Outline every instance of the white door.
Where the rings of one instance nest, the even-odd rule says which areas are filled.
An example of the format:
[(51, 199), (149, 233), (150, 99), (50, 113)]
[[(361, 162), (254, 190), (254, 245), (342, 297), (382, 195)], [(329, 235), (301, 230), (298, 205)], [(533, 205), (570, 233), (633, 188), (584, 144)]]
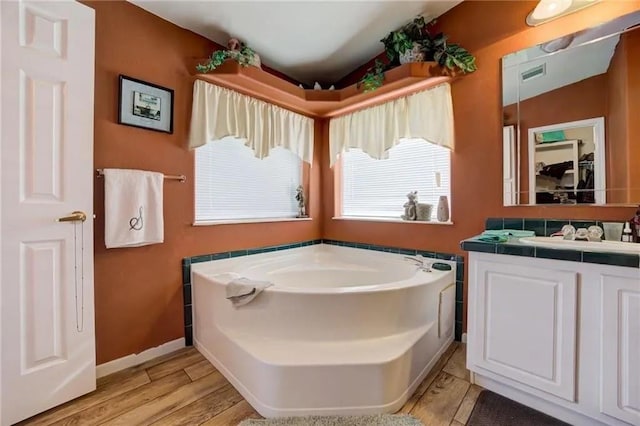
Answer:
[(515, 126), (511, 125), (503, 127), (503, 206), (509, 206), (516, 205), (516, 185), (515, 175), (516, 171), (515, 150)]
[(602, 300), (602, 357), (601, 412), (634, 425), (640, 424), (640, 274), (634, 277), (628, 277), (602, 274), (601, 278)]
[[(93, 291), (93, 141), (94, 9), (72, 1), (1, 1), (1, 51), (0, 226), (0, 382), (0, 424), (9, 425), (95, 389), (95, 345)], [(70, 215), (74, 211), (86, 212), (86, 222), (77, 221), (57, 222), (58, 218)]]
[(496, 261), (475, 260), (475, 253), (471, 253), (469, 321), (471, 332), (469, 338), (468, 363), (474, 371), (478, 367), (570, 401), (575, 401), (576, 327), (577, 297), (577, 273), (510, 264), (508, 257), (495, 255)]

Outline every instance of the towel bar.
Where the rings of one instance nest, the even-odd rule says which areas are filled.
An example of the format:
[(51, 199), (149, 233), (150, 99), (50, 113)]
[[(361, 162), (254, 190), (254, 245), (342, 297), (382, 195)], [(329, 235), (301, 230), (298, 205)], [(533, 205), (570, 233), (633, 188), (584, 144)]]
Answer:
[[(164, 175), (164, 179), (167, 180), (177, 180), (183, 183), (187, 180), (185, 175)], [(103, 177), (104, 173), (103, 169), (96, 169), (97, 173), (97, 177)]]

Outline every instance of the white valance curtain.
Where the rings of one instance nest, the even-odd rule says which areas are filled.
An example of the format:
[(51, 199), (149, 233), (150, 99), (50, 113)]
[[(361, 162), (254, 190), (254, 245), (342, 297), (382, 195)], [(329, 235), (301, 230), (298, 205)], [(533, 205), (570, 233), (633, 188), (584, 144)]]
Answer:
[(331, 119), (329, 135), (330, 149), (330, 163), (332, 167), (341, 153), (351, 148), (359, 148), (373, 158), (378, 159), (388, 158), (388, 150), (397, 144), (403, 138), (421, 138), (427, 141), (453, 150), (454, 145), (453, 109), (449, 83), (445, 83), (428, 90), (336, 118)]
[(227, 136), (234, 136), (238, 138), (246, 139), (246, 145), (252, 149), (258, 158), (267, 157), (271, 149), (278, 146), (290, 150), (302, 160), (312, 164), (314, 136), (314, 120), (257, 99), (197, 79), (194, 84), (192, 113), (189, 146), (192, 150), (213, 140), (219, 140)]

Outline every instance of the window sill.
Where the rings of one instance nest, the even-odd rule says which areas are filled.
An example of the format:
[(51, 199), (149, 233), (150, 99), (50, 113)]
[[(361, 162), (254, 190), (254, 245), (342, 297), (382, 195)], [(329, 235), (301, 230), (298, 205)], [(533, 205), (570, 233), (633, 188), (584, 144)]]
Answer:
[(454, 223), (450, 221), (446, 222), (430, 221), (407, 221), (400, 219), (391, 218), (373, 217), (332, 217), (333, 220), (358, 221), (372, 222), (393, 223), (399, 223), (417, 225), (453, 225)]
[(262, 223), (285, 222), (297, 222), (312, 221), (311, 216), (306, 218), (270, 218), (248, 219), (234, 219), (226, 220), (204, 221), (195, 222), (191, 225), (196, 226), (209, 226), (220, 225), (239, 224)]

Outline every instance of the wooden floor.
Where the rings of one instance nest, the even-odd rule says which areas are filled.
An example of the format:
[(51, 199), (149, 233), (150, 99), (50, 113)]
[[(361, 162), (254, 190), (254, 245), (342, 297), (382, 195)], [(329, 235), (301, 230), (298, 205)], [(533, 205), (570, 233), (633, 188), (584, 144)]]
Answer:
[[(246, 418), (261, 418), (257, 413), (216, 369), (194, 348), (187, 348), (100, 379), (96, 391), (20, 423), (22, 425), (181, 425), (234, 426)], [(441, 358), (435, 367), (400, 411), (419, 417), (427, 426), (450, 425), (458, 426), (466, 424), (481, 388), (469, 383), (469, 373), (465, 367), (465, 345), (454, 342)]]

